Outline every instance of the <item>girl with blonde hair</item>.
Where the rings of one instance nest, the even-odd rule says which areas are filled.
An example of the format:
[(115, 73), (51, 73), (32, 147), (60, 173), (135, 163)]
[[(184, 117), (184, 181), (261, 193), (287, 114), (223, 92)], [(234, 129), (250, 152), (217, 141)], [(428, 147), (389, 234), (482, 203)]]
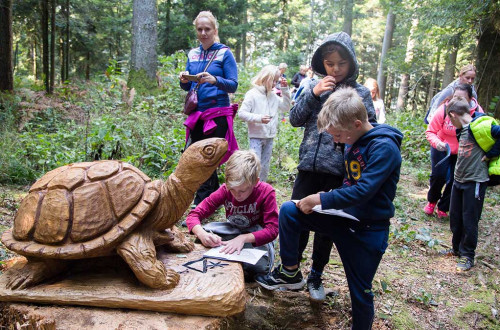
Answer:
[[(260, 177), (261, 181), (267, 181), (269, 170), (273, 144), (273, 140), (277, 133), (277, 128), (279, 120), (279, 111), (284, 112), (289, 110), (291, 103), (290, 93), (286, 79), (281, 77), (278, 67), (271, 65), (267, 65), (252, 79), (253, 88), (247, 92), (244, 99), (238, 114), (239, 118), (248, 123), (248, 133), (250, 149), (254, 151), (258, 156), (261, 162), (261, 166)], [(272, 89), (279, 81), (283, 97), (279, 97)]]

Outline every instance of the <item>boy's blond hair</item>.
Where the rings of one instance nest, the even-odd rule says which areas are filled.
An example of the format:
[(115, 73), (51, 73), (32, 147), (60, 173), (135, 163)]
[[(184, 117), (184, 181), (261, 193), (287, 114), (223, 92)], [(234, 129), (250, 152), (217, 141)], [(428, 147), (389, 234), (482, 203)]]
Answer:
[(336, 129), (343, 130), (349, 130), (357, 119), (364, 123), (368, 121), (367, 111), (362, 101), (361, 97), (357, 94), (356, 90), (351, 87), (342, 87), (335, 91), (327, 100), (324, 104), (318, 116), (317, 124), (320, 132), (327, 131), (330, 126)]
[(260, 160), (254, 151), (249, 150), (238, 150), (231, 155), (226, 164), (225, 174), (226, 178), (226, 185), (229, 190), (245, 183), (253, 185), (257, 183), (261, 168)]
[(470, 114), (470, 108), (469, 104), (465, 98), (461, 96), (454, 96), (450, 101), (446, 107), (446, 111), (448, 115), (453, 112), (459, 116), (461, 116), (465, 114)]

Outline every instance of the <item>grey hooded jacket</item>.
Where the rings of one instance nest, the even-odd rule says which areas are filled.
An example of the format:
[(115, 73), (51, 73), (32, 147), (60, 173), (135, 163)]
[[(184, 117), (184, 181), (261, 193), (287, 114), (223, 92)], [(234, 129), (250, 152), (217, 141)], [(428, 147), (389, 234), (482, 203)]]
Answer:
[(367, 110), (368, 118), (371, 123), (376, 123), (375, 111), (369, 90), (365, 87), (356, 82), (359, 71), (359, 67), (357, 62), (353, 44), (349, 35), (344, 32), (340, 32), (328, 36), (322, 43), (314, 53), (311, 64), (314, 71), (322, 76), (326, 75), (321, 54), (324, 46), (332, 43), (336, 43), (346, 48), (354, 63), (354, 68), (351, 68), (350, 73), (343, 81), (337, 84), (335, 90), (322, 93), (318, 99), (313, 93), (313, 88), (318, 84), (318, 80), (308, 82), (303, 91), (290, 111), (289, 119), (291, 124), (296, 127), (305, 127), (304, 136), (299, 151), (299, 162), (298, 169), (304, 171), (316, 172), (330, 174), (340, 176), (344, 176), (343, 146), (336, 146), (331, 135), (327, 132), (319, 133), (317, 126), (317, 118), (323, 104), (336, 89), (342, 86), (349, 86), (355, 88), (362, 99)]

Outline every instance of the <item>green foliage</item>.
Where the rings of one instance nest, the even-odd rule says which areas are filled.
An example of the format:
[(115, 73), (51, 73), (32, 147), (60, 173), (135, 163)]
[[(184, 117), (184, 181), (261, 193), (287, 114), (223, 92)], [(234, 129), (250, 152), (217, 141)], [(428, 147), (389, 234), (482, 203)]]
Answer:
[(428, 292), (422, 288), (420, 288), (418, 293), (413, 295), (413, 299), (414, 297), (415, 301), (427, 307), (433, 306), (437, 306), (437, 304), (432, 293)]
[(391, 226), (389, 238), (395, 243), (401, 242), (399, 243), (408, 244), (417, 241), (424, 244), (429, 248), (434, 249), (438, 247), (441, 241), (431, 236), (431, 230), (428, 228), (420, 228), (416, 230), (412, 229), (409, 223), (405, 223), (398, 227), (396, 226)]
[(400, 130), (404, 135), (401, 150), (402, 158), (416, 166), (421, 165), (426, 165), (429, 161), (429, 157), (430, 147), (425, 135), (426, 126), (421, 116), (416, 116), (411, 113), (403, 112), (397, 116), (390, 118), (390, 124)]
[(139, 70), (130, 70), (127, 85), (131, 88), (135, 88), (139, 94), (149, 94), (153, 93), (157, 91), (157, 82), (155, 78), (149, 78), (144, 68)]
[(303, 134), (303, 130), (300, 128), (292, 127), (287, 121), (282, 121), (278, 127), (278, 134), (274, 140), (273, 155), (271, 162), (269, 180), (276, 182), (288, 182), (292, 185), (297, 171), (298, 159), (298, 153)]

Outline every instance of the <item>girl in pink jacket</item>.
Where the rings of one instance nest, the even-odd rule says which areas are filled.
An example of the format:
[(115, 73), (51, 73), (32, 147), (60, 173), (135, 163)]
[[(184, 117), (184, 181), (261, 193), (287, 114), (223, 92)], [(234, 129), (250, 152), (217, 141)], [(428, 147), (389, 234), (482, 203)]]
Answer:
[[(429, 215), (433, 215), (437, 204), (437, 214), (438, 218), (447, 217), (449, 209), (451, 189), (453, 184), (454, 170), (457, 157), (458, 147), (458, 142), (456, 136), (456, 130), (446, 113), (445, 109), (450, 100), (446, 100), (442, 105), (440, 105), (426, 131), (426, 137), (431, 145), (431, 164), (430, 187), (427, 196), (428, 203), (424, 208), (424, 212)], [(483, 113), (483, 109), (479, 105), (476, 99), (472, 95), (472, 87), (468, 84), (461, 84), (456, 86), (453, 96), (462, 96), (469, 102), (471, 116), (476, 111)], [(436, 165), (448, 155), (448, 147), (450, 150), (450, 156), (444, 161), (438, 165)], [(442, 189), (446, 184), (445, 190), (441, 193)]]

